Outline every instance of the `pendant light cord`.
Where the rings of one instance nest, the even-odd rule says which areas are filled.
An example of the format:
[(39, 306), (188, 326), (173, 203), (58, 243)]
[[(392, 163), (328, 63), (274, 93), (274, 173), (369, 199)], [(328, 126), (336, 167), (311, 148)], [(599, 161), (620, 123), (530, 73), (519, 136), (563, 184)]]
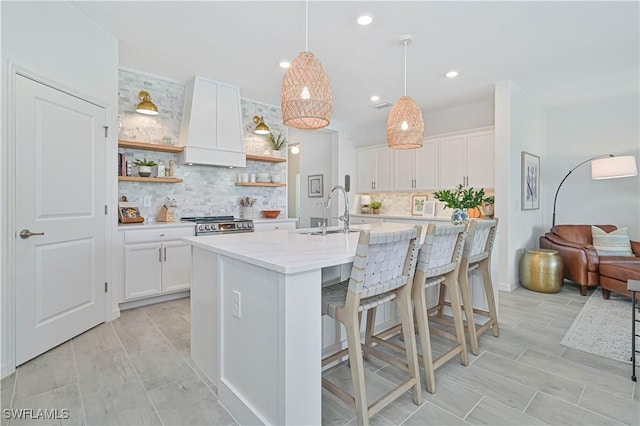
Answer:
[(404, 43), (404, 96), (406, 96), (407, 92), (407, 44), (407, 40), (405, 40)]
[(305, 7), (305, 51), (308, 51), (308, 2), (309, 4), (308, 0), (306, 0)]

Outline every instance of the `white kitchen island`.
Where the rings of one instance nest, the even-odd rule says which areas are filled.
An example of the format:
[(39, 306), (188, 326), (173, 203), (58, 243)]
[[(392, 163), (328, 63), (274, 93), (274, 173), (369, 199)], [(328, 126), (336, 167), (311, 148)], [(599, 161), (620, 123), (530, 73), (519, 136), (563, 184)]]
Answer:
[[(184, 239), (192, 245), (191, 323), (192, 327), (191, 354), (193, 361), (217, 387), (219, 400), (240, 424), (316, 425), (321, 423), (321, 367), (322, 345), (321, 292), (322, 268), (352, 263), (356, 249), (359, 233), (320, 235), (307, 235), (282, 230), (265, 232), (193, 237)], [(385, 232), (410, 228), (408, 224), (385, 223), (381, 224), (357, 225), (359, 229)]]

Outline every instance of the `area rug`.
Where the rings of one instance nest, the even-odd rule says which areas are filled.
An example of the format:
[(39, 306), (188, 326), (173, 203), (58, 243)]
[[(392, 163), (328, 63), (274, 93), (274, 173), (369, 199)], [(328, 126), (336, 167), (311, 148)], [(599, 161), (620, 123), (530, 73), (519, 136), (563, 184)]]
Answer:
[(561, 343), (562, 345), (630, 364), (631, 348), (631, 324), (632, 312), (631, 299), (623, 296), (612, 293), (610, 300), (604, 300), (599, 287), (590, 297), (574, 321)]

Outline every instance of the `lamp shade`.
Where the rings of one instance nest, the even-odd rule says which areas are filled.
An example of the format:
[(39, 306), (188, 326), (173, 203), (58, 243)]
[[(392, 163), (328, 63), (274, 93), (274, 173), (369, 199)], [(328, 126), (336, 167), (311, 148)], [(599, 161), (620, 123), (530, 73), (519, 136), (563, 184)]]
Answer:
[(360, 198), (360, 204), (364, 206), (366, 205), (367, 206), (371, 204), (371, 196), (367, 195), (362, 195)]
[(320, 129), (329, 125), (332, 111), (332, 93), (328, 77), (321, 63), (311, 52), (305, 51), (298, 55), (286, 72), (283, 78), (281, 94), (281, 105), (284, 125), (301, 129)]
[(424, 123), (421, 110), (412, 98), (408, 96), (402, 96), (392, 108), (388, 117), (386, 134), (387, 136), (388, 147), (394, 149), (415, 149), (423, 146), (424, 132)]
[(139, 103), (136, 108), (136, 112), (147, 115), (158, 115), (158, 109), (155, 105), (151, 100), (151, 97), (149, 93), (145, 91), (139, 91), (139, 98), (142, 102)]
[(594, 160), (591, 163), (591, 173), (593, 179), (606, 179), (627, 177), (636, 176), (638, 175), (635, 156), (613, 156)]
[(254, 133), (264, 135), (271, 133), (269, 128), (264, 122), (264, 121), (263, 117), (257, 116), (257, 115), (253, 117), (253, 121), (256, 125), (257, 123)]

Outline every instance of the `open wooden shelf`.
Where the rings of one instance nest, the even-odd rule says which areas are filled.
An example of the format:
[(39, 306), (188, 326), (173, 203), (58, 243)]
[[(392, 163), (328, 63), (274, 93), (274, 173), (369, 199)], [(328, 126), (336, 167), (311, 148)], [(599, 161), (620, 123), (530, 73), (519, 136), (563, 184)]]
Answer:
[(246, 160), (256, 161), (267, 162), (275, 163), (286, 162), (286, 158), (277, 157), (263, 156), (248, 154), (246, 156)]
[(183, 178), (159, 177), (149, 177), (127, 176), (118, 176), (118, 181), (144, 182), (161, 183), (179, 183), (183, 182)]
[(120, 140), (118, 142), (118, 146), (122, 148), (138, 149), (143, 150), (155, 151), (173, 153), (179, 153), (183, 151), (185, 147), (179, 146), (167, 145), (146, 143), (142, 142)]
[(254, 182), (256, 183), (250, 182), (240, 182), (236, 183), (236, 186), (241, 186), (262, 187), (286, 187), (286, 184), (282, 183), (264, 183)]

